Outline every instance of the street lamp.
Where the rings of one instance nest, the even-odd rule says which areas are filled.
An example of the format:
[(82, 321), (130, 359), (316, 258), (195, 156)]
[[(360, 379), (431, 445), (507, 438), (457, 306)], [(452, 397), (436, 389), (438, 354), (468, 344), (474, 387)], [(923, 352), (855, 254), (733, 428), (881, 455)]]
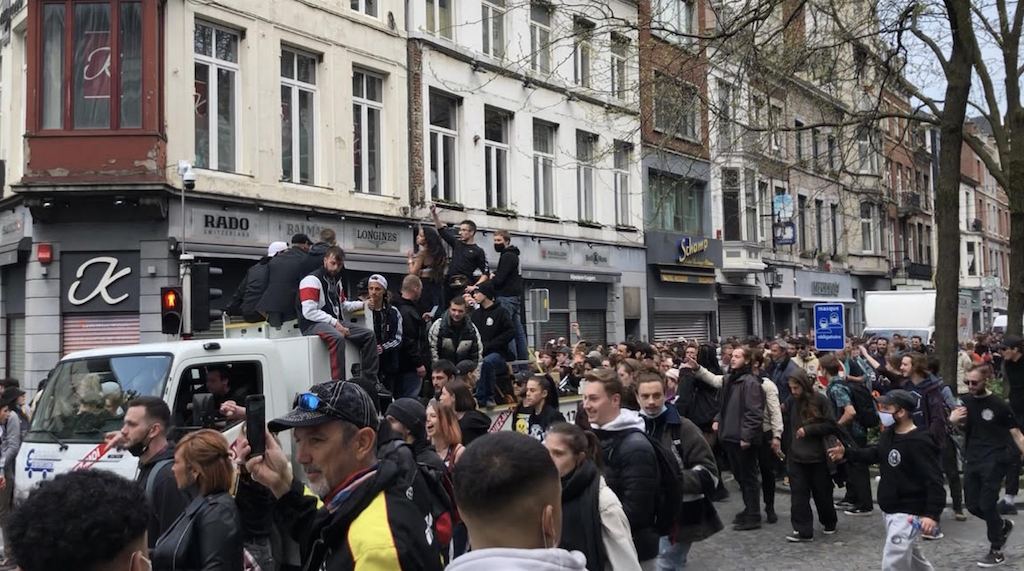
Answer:
[(774, 289), (781, 286), (781, 276), (777, 273), (776, 269), (773, 265), (767, 264), (763, 270), (764, 278), (764, 283), (769, 290), (770, 306), (771, 338), (776, 337), (776, 321), (774, 303)]

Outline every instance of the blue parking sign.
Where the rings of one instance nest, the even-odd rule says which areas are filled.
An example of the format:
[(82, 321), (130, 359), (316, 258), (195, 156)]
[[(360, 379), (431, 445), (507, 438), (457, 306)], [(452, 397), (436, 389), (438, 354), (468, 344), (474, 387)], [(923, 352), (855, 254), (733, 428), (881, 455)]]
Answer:
[(818, 351), (838, 351), (845, 348), (845, 332), (844, 305), (837, 303), (822, 303), (814, 305), (814, 319), (815, 345)]

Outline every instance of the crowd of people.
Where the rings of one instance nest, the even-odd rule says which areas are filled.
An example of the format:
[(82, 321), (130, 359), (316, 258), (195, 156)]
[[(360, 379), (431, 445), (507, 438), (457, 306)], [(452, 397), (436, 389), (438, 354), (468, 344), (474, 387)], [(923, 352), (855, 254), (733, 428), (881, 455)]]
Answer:
[[(932, 349), (921, 337), (850, 339), (843, 351), (817, 353), (809, 339), (787, 335), (710, 343), (685, 340), (599, 344), (581, 338), (579, 328), (530, 352), (521, 314), (523, 288), (517, 250), (504, 231), (492, 238), (499, 261), (493, 273), (470, 220), (446, 229), (433, 211), (435, 226), (418, 228), (417, 249), (409, 254), (409, 271), (396, 292), (382, 274), (371, 274), (349, 299), (342, 284), (345, 254), (328, 228), (315, 244), (303, 234), (270, 246), (268, 256), (250, 269), (228, 311), (249, 320), (280, 324), (295, 318), (303, 334), (320, 336), (330, 348), (332, 378), (297, 396), (289, 413), (268, 423), (265, 450), (254, 455), (245, 435), (230, 444), (216, 430), (199, 430), (170, 442), (171, 412), (164, 400), (144, 396), (127, 403), (124, 427), (107, 442), (140, 458), (135, 484), (98, 471), (74, 472), (45, 482), (7, 519), (9, 484), (0, 492), (0, 520), (7, 550), (23, 571), (76, 569), (185, 570), (485, 570), (501, 569), (682, 570), (694, 545), (725, 529), (717, 504), (729, 496), (724, 472), (731, 471), (744, 507), (729, 523), (735, 533), (777, 524), (776, 485), (789, 487), (791, 533), (779, 533), (782, 541), (804, 543), (840, 532), (841, 518), (884, 513), (887, 539), (882, 551), (882, 569), (932, 569), (919, 548), (919, 540), (939, 540), (948, 484), (954, 520), (966, 520), (965, 510), (986, 522), (989, 550), (977, 560), (981, 567), (999, 566), (1010, 531), (1024, 448), (1024, 344), (1019, 337), (983, 337), (963, 345), (956, 372), (943, 379)], [(17, 388), (0, 398), (4, 482), (13, 463), (6, 443), (22, 430), (7, 412), (21, 410)], [(508, 403), (511, 431), (502, 431), (484, 411)], [(989, 390), (997, 371), (1009, 393), (1009, 404)], [(346, 342), (359, 349), (359, 367), (345, 369)], [(236, 420), (245, 411), (226, 399), (221, 413)], [(83, 533), (73, 536), (53, 533), (72, 520)], [(868, 466), (879, 464), (880, 480), (874, 493)], [(842, 502), (832, 501), (835, 486), (846, 488)], [(349, 318), (361, 310), (364, 326)]]

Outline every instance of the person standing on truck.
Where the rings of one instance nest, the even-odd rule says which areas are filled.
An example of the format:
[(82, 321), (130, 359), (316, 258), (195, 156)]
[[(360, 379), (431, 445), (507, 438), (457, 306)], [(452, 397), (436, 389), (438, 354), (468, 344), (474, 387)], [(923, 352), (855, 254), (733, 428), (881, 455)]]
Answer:
[(247, 270), (245, 277), (238, 287), (231, 302), (224, 312), (230, 316), (242, 316), (247, 323), (257, 323), (265, 320), (266, 316), (257, 310), (257, 306), (266, 290), (269, 278), (269, 263), (277, 254), (287, 249), (287, 244), (281, 241), (271, 243), (268, 249), (267, 254)]
[(524, 290), (524, 286), (521, 274), (520, 257), (520, 250), (512, 244), (508, 230), (496, 230), (493, 239), (495, 251), (500, 255), (496, 273), (492, 273), (491, 277), (496, 293), (496, 299), (499, 304), (508, 311), (515, 328), (515, 335), (509, 349), (514, 352), (516, 360), (528, 360), (527, 339), (521, 316), (521, 302)]
[(278, 253), (268, 264), (269, 273), (266, 288), (256, 308), (260, 312), (266, 315), (271, 326), (280, 327), (282, 323), (296, 318), (295, 300), (299, 282), (307, 272), (302, 271), (309, 258), (308, 252), (312, 244), (307, 235), (299, 233), (291, 237), (291, 246), (288, 250)]
[(388, 282), (385, 277), (379, 274), (372, 274), (367, 281), (368, 295), (365, 303), (367, 322), (367, 326), (372, 328), (376, 339), (380, 365), (379, 372), (383, 384), (390, 392), (394, 393), (402, 388), (399, 384), (398, 374), (399, 370), (399, 349), (402, 343), (403, 335), (403, 320), (400, 311), (388, 302), (387, 295)]
[(322, 267), (303, 278), (299, 285), (299, 299), (302, 313), (299, 320), (300, 329), (303, 335), (316, 335), (328, 342), (332, 377), (338, 380), (346, 380), (345, 340), (355, 344), (360, 353), (361, 365), (360, 373), (362, 378), (374, 383), (378, 383), (379, 356), (378, 345), (373, 331), (366, 327), (354, 324), (344, 325), (342, 321), (345, 313), (363, 309), (364, 302), (346, 300), (341, 278), (344, 265), (344, 252), (339, 246), (331, 246), (324, 257)]
[(319, 234), (318, 241), (310, 246), (307, 259), (303, 267), (303, 276), (315, 271), (322, 266), (324, 257), (331, 246), (337, 246), (337, 240), (335, 231), (330, 228), (323, 228)]
[(139, 459), (139, 472), (136, 481), (144, 492), (151, 509), (148, 526), (148, 545), (151, 550), (158, 539), (187, 507), (189, 500), (185, 494), (179, 490), (173, 474), (174, 446), (167, 440), (167, 430), (171, 423), (171, 413), (167, 403), (158, 397), (144, 396), (133, 399), (128, 403), (122, 428), (119, 432), (108, 433), (107, 441), (110, 446), (125, 450)]
[(423, 282), (417, 275), (405, 275), (402, 283), (401, 296), (395, 300), (394, 305), (400, 313), (403, 327), (403, 334), (398, 359), (398, 372), (399, 384), (394, 391), (396, 397), (418, 397), (422, 391), (424, 378), (430, 365), (430, 355), (427, 340), (427, 328), (418, 305), (423, 289)]
[(486, 282), (471, 289), (473, 297), (480, 307), (472, 313), (472, 321), (480, 335), (482, 360), (480, 367), (479, 382), (476, 386), (476, 399), (480, 405), (490, 409), (495, 405), (495, 381), (499, 371), (503, 372), (507, 371), (507, 362), (515, 359), (509, 348), (509, 344), (514, 341), (515, 329), (508, 311), (501, 305), (495, 302), (495, 286), (491, 283)]
[[(482, 248), (474, 243), (477, 230), (476, 224), (472, 220), (466, 219), (460, 223), (457, 233), (448, 227), (440, 220), (436, 204), (431, 204), (430, 209), (436, 228), (443, 240), (449, 244), (452, 249), (452, 254), (445, 279), (445, 306), (452, 298), (461, 297), (468, 285), (479, 285), (490, 278), (490, 273), (486, 255)], [(474, 278), (479, 272), (479, 278)]]

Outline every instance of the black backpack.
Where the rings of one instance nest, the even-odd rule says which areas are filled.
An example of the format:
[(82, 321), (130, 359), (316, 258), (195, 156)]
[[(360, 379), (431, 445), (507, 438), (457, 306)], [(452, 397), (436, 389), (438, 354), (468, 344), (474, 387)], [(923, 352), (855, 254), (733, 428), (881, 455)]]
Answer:
[(429, 492), (431, 508), (431, 515), (434, 521), (434, 526), (439, 544), (446, 548), (451, 540), (454, 527), (461, 521), (456, 505), (452, 479), (447, 469), (441, 470), (424, 463), (418, 463), (418, 470), (426, 483)]
[[(653, 448), (657, 462), (659, 477), (659, 486), (656, 497), (657, 505), (655, 516), (655, 528), (660, 536), (667, 536), (673, 531), (679, 514), (681, 510), (683, 493), (680, 475), (680, 467), (671, 451), (667, 450), (661, 443), (653, 438), (645, 431), (636, 431), (644, 436)], [(616, 445), (621, 444), (621, 440), (629, 436), (630, 432), (625, 432), (620, 437)]]
[(857, 382), (843, 381), (849, 390), (856, 414), (855, 419), (860, 425), (866, 429), (877, 427), (880, 423), (880, 419), (877, 406), (873, 396), (864, 383)]

